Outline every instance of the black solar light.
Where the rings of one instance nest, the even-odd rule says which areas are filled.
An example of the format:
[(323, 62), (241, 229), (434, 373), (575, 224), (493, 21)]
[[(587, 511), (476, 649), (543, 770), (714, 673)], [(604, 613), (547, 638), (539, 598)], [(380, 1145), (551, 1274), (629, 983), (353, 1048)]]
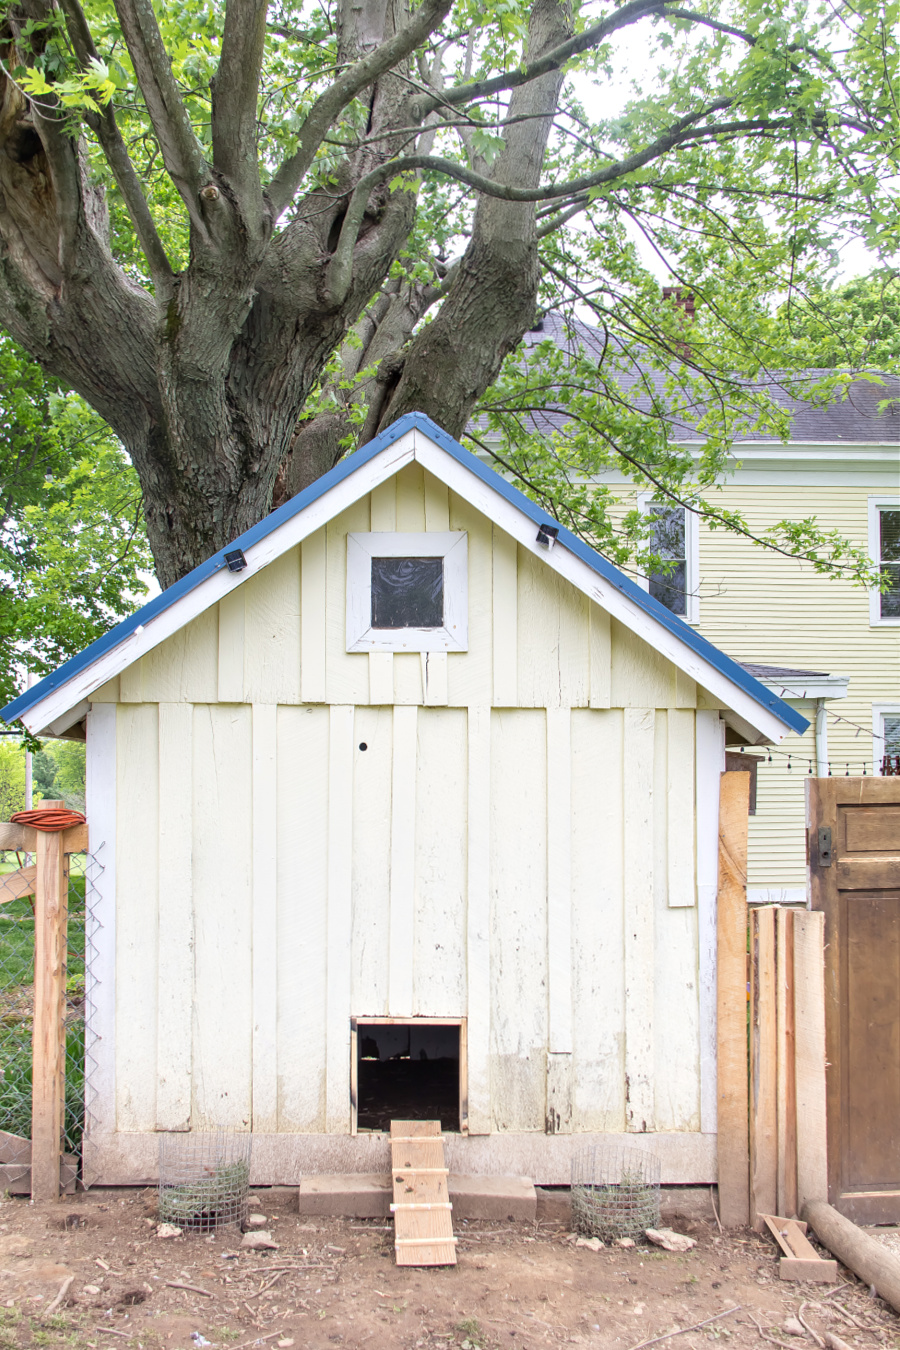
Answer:
[(557, 540), (559, 532), (559, 526), (544, 523), (539, 526), (536, 542), (548, 549), (552, 549)]
[(235, 549), (224, 553), (224, 560), (230, 572), (239, 572), (248, 566), (247, 561), (242, 549)]

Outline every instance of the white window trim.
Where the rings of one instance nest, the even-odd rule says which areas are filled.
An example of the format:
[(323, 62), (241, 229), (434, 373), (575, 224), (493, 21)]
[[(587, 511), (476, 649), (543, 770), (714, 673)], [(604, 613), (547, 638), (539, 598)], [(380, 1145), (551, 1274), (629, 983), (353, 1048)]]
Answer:
[[(347, 539), (347, 576), (346, 647), (348, 652), (379, 651), (401, 652), (468, 651), (467, 612), (467, 534), (463, 532), (431, 532), (409, 533), (373, 532), (369, 533), (349, 533)], [(371, 561), (373, 557), (439, 557), (444, 559), (444, 626), (440, 628), (375, 629), (371, 625)]]
[[(700, 620), (698, 587), (699, 573), (699, 537), (698, 520), (696, 514), (684, 506), (685, 516), (686, 595), (685, 615), (679, 617), (691, 624), (698, 624)], [(653, 491), (642, 491), (637, 494), (638, 508), (642, 515), (647, 513), (647, 508), (652, 504), (659, 504)], [(637, 582), (645, 591), (649, 592), (649, 578), (642, 573), (636, 577)]]
[[(868, 532), (869, 554), (874, 564), (880, 567), (880, 510), (885, 509), (900, 509), (900, 496), (869, 496), (868, 501)], [(874, 589), (869, 592), (870, 612), (870, 626), (900, 626), (900, 616), (883, 617), (880, 612), (881, 593)]]
[(900, 715), (900, 703), (896, 702), (890, 703), (875, 702), (872, 706), (873, 738), (873, 772), (879, 777), (881, 773), (881, 762), (885, 752), (884, 747), (884, 715), (895, 716)]

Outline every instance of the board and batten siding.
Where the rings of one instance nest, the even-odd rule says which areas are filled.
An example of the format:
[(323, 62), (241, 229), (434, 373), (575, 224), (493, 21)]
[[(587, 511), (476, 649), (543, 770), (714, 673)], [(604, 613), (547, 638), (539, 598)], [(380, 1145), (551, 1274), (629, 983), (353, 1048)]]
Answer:
[[(93, 696), (117, 707), (116, 1129), (137, 1132), (230, 1125), (266, 1134), (350, 1131), (350, 1017), (467, 1017), (469, 1133), (700, 1131), (701, 1009), (694, 804), (696, 716), (704, 691), (414, 464), (252, 579)], [(469, 650), (465, 653), (347, 653), (344, 628), (347, 531), (467, 530), (469, 557)]]

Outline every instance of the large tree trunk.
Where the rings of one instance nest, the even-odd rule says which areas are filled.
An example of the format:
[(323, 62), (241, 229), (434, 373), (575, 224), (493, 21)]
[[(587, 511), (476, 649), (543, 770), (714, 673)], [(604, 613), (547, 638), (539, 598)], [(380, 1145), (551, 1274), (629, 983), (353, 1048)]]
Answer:
[[(458, 436), (481, 395), (532, 320), (539, 276), (533, 204), (481, 199), (467, 251), (450, 278), (387, 278), (415, 223), (415, 195), (385, 180), (370, 191), (345, 285), (336, 286), (330, 269), (353, 185), (404, 148), (391, 132), (409, 124), (416, 88), (405, 56), (358, 95), (368, 105), (368, 138), (338, 169), (338, 190), (309, 192), (281, 230), (245, 154), (255, 123), (252, 81), (244, 78), (244, 64), (261, 60), (261, 0), (228, 9), (221, 67), (213, 87), (213, 163), (207, 164), (184, 117), (171, 113), (175, 85), (145, 0), (115, 0), (168, 169), (190, 219), (191, 261), (182, 275), (172, 274), (125, 153), (111, 110), (91, 123), (115, 172), (153, 273), (153, 296), (133, 282), (113, 258), (104, 196), (90, 181), (84, 144), (72, 138), (52, 103), (30, 104), (0, 70), (0, 322), (51, 373), (75, 389), (110, 422), (134, 461), (143, 490), (146, 524), (160, 582), (166, 587), (331, 467), (344, 452), (352, 426), (363, 441), (410, 409), (422, 408)], [(528, 118), (508, 127), (494, 174), (499, 183), (533, 187), (539, 177), (562, 77), (557, 70), (513, 92), (510, 115)], [(356, 70), (379, 45), (400, 39), (429, 3), (443, 13), (450, 0), (424, 0), (411, 19), (407, 0), (344, 0), (339, 28), (341, 68)], [(530, 23), (529, 60), (556, 46), (571, 31), (568, 10), (556, 0), (536, 0)], [(371, 369), (349, 393), (334, 381), (332, 407), (304, 420), (302, 412), (330, 357), (344, 345), (344, 381)], [(22, 25), (11, 10), (0, 43), (6, 69), (22, 63)], [(84, 60), (92, 54), (90, 34), (75, 14), (69, 34)], [(439, 298), (443, 304), (435, 319), (416, 334), (416, 325)], [(30, 17), (49, 15), (48, 0), (28, 0)]]

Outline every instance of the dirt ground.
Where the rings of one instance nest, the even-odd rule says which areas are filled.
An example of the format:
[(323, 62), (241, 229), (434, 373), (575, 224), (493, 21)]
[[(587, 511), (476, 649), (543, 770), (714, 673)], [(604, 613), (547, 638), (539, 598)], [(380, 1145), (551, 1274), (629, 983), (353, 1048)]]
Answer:
[[(658, 1338), (676, 1350), (698, 1350), (714, 1340), (733, 1347), (817, 1344), (810, 1334), (793, 1335), (784, 1322), (800, 1315), (823, 1343), (827, 1331), (855, 1347), (900, 1346), (900, 1319), (846, 1271), (837, 1286), (780, 1283), (774, 1243), (749, 1231), (719, 1233), (714, 1223), (682, 1221), (672, 1225), (698, 1240), (690, 1253), (676, 1254), (649, 1247), (590, 1249), (575, 1246), (565, 1226), (548, 1220), (530, 1224), (458, 1223), (458, 1265), (450, 1269), (398, 1269), (393, 1262), (392, 1228), (386, 1221), (312, 1220), (298, 1216), (295, 1196), (286, 1190), (258, 1196), (277, 1250), (262, 1253), (239, 1250), (240, 1234), (160, 1239), (145, 1194), (89, 1192), (50, 1206), (12, 1198), (0, 1202), (0, 1350), (66, 1345), (75, 1350), (115, 1350), (128, 1344), (140, 1350), (200, 1350), (207, 1344), (232, 1350), (258, 1345), (274, 1350), (355, 1350), (533, 1350), (559, 1344), (632, 1349)], [(55, 1310), (50, 1305), (71, 1275), (67, 1293)]]

